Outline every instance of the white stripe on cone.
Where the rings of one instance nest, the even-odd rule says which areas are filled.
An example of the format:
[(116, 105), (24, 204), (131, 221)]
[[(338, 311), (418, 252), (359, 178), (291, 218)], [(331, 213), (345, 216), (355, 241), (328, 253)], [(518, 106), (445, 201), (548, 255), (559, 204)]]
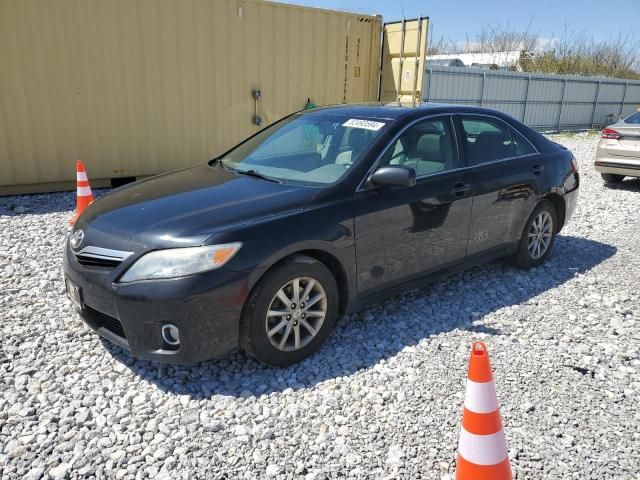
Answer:
[(82, 172), (78, 171), (77, 174), (77, 181), (88, 181), (88, 178), (86, 172)]
[(465, 407), (469, 410), (475, 413), (491, 413), (498, 409), (498, 405), (494, 381), (484, 382), (480, 383), (467, 379), (465, 399)]
[(461, 430), (459, 445), (459, 454), (466, 460), (477, 465), (496, 465), (506, 459), (508, 455), (506, 444), (506, 438), (503, 430), (497, 433), (489, 435), (476, 435), (466, 431), (463, 426)]
[(77, 195), (80, 196), (88, 196), (92, 195), (92, 192), (90, 187), (82, 187), (78, 186), (77, 189)]

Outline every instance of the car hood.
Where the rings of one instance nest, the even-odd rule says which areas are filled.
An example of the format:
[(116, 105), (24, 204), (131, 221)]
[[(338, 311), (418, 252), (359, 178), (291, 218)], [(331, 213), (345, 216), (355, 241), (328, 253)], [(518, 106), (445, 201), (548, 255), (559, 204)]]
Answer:
[(286, 185), (240, 174), (207, 165), (202, 165), (149, 178), (112, 191), (92, 203), (79, 219), (79, 223), (109, 235), (136, 242), (147, 248), (163, 248), (200, 245), (213, 235), (234, 226), (305, 208), (321, 190), (317, 188)]

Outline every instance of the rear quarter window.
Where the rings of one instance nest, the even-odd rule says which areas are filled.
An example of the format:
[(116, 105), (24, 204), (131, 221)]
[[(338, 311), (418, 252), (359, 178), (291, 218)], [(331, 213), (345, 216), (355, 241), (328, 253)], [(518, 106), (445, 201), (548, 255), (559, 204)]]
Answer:
[(527, 139), (521, 134), (514, 129), (511, 129), (512, 138), (513, 142), (515, 148), (516, 156), (520, 156), (537, 153), (535, 149)]

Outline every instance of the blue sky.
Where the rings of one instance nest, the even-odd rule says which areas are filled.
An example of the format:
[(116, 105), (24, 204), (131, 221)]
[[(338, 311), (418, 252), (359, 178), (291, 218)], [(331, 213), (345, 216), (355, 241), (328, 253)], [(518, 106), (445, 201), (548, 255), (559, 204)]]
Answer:
[(640, 0), (618, 0), (611, 2), (591, 0), (529, 0), (525, 1), (511, 0), (457, 0), (453, 1), (405, 0), (294, 0), (278, 0), (289, 3), (383, 15), (385, 21), (416, 17), (420, 14), (431, 18), (433, 28), (434, 40), (443, 36), (457, 42), (465, 40), (467, 33), (472, 40), (483, 26), (499, 24), (523, 32), (531, 21), (530, 31), (546, 38), (563, 35), (565, 22), (572, 31), (588, 33), (598, 40), (605, 40), (617, 36), (621, 32), (626, 33), (630, 30), (634, 32), (636, 41), (640, 39)]

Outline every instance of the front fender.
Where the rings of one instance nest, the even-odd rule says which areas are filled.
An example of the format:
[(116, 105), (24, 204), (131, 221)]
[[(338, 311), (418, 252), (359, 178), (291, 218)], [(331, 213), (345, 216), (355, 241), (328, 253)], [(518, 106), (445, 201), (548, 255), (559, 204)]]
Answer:
[(296, 253), (305, 252), (313, 256), (316, 251), (322, 256), (330, 256), (341, 266), (346, 278), (348, 303), (355, 299), (357, 292), (355, 245), (352, 201), (350, 197), (344, 200), (314, 207), (282, 216), (240, 226), (220, 233), (206, 243), (219, 243), (242, 242), (243, 246), (233, 259), (225, 267), (229, 269), (239, 271), (250, 271), (247, 289), (251, 290), (268, 270), (285, 258)]

